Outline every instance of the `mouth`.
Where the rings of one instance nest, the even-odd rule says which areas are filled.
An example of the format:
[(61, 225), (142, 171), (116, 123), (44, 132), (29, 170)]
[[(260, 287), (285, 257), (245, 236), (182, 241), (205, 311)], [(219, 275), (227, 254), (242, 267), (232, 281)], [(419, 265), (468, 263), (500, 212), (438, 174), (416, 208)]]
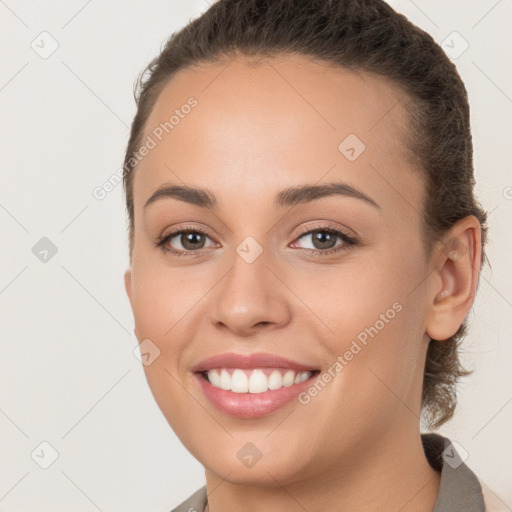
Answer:
[(205, 371), (199, 372), (203, 379), (216, 388), (235, 393), (248, 393), (257, 394), (276, 390), (309, 380), (319, 370), (307, 371), (300, 371), (292, 369), (280, 368), (258, 368), (252, 369), (230, 368), (216, 368)]
[(194, 374), (202, 392), (206, 397), (218, 410), (227, 415), (245, 419), (253, 419), (263, 417), (288, 405), (299, 402), (295, 399), (311, 385), (321, 370), (297, 370), (278, 367), (274, 368), (237, 368), (219, 367), (196, 372)]

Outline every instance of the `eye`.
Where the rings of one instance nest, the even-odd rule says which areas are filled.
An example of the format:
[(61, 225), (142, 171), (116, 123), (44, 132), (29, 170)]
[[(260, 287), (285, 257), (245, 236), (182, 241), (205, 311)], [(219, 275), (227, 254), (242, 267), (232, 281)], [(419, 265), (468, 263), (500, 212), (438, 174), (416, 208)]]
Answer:
[[(306, 250), (315, 254), (325, 255), (344, 250), (348, 250), (352, 246), (357, 245), (357, 240), (340, 230), (326, 226), (322, 226), (304, 231), (296, 240), (309, 239), (312, 246), (311, 248), (305, 247)], [(292, 246), (296, 246), (296, 241)]]
[(192, 253), (202, 252), (202, 250), (212, 245), (206, 245), (206, 240), (211, 238), (204, 232), (195, 228), (193, 229), (183, 229), (175, 231), (163, 236), (157, 240), (156, 245), (164, 251), (180, 256), (186, 256)]

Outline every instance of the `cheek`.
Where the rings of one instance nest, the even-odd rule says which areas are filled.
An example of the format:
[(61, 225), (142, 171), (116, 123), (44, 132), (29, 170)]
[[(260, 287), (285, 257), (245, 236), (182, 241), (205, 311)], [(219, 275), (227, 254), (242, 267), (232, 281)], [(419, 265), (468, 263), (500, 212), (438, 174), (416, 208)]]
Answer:
[(203, 280), (199, 278), (184, 277), (186, 273), (175, 269), (169, 269), (156, 265), (147, 265), (143, 267), (134, 267), (133, 273), (135, 286), (132, 300), (134, 317), (140, 341), (145, 338), (150, 338), (163, 349), (169, 339), (176, 339), (176, 332), (187, 315), (193, 314), (194, 305), (198, 303), (205, 294), (207, 290)]
[[(308, 304), (314, 312), (318, 311), (321, 323), (329, 327), (329, 333), (321, 337), (326, 356), (326, 368), (340, 361), (344, 369), (337, 372), (333, 369), (336, 393), (349, 409), (361, 407), (361, 413), (365, 407), (376, 409), (400, 405), (400, 400), (406, 401), (415, 383), (416, 376), (421, 374), (423, 310), (421, 283), (422, 270), (411, 251), (404, 260), (390, 251), (389, 256), (339, 268), (336, 272), (326, 270), (322, 280), (315, 280), (314, 292), (309, 295)], [(319, 282), (326, 283), (320, 288)], [(300, 293), (307, 292), (304, 287)]]
[(397, 306), (393, 309), (395, 303), (403, 303), (405, 283), (397, 277), (396, 270), (381, 257), (370, 262), (368, 258), (354, 259), (336, 267), (332, 266), (318, 267), (309, 272), (301, 272), (287, 278), (294, 292), (311, 310), (308, 318), (312, 321), (317, 318), (319, 328), (326, 327), (334, 340), (350, 340), (377, 322), (381, 324), (380, 317), (389, 310), (388, 317), (394, 318)]

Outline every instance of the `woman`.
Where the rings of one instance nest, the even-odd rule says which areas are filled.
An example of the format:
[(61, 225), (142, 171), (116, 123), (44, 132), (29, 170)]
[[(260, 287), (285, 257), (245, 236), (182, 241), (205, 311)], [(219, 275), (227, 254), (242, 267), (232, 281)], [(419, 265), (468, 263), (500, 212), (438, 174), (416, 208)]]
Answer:
[(438, 434), (420, 434), (420, 414), (434, 431), (452, 416), (456, 405), (455, 384), (464, 373), (456, 350), (465, 332), (465, 320), (476, 294), (486, 239), (486, 214), (475, 199), (467, 92), (455, 68), (434, 40), (380, 0), (221, 0), (170, 38), (162, 52), (148, 67), (139, 84), (138, 105), (125, 158), (124, 180), (129, 221), (130, 265), (124, 280), (135, 318), (135, 332), (146, 358), (144, 369), (157, 404), (184, 445), (205, 467), (206, 484), (174, 511), (384, 511), (498, 510), (482, 484), (465, 463), (463, 449)]

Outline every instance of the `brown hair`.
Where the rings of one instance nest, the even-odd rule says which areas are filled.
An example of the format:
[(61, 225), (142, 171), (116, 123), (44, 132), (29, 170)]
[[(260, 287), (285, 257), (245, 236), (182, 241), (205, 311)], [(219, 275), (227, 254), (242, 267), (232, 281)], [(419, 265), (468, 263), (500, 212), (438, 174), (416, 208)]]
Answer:
[[(382, 0), (218, 0), (205, 12), (169, 38), (159, 56), (150, 62), (137, 81), (135, 95), (138, 109), (132, 125), (124, 163), (124, 183), (129, 224), (130, 262), (134, 241), (133, 179), (136, 162), (132, 156), (140, 146), (146, 122), (159, 94), (168, 82), (179, 70), (199, 64), (253, 56), (261, 57), (295, 53), (336, 66), (377, 74), (389, 78), (404, 94), (402, 100), (408, 111), (409, 137), (404, 141), (424, 178), (426, 200), (421, 209), (424, 229), (422, 235), (428, 259), (436, 242), (459, 220), (473, 214), (481, 223), (483, 259), (487, 236), (486, 213), (475, 199), (469, 106), (465, 87), (454, 65), (430, 36), (394, 10)], [(461, 366), (458, 355), (460, 342), (466, 333), (466, 319), (449, 340), (431, 340), (427, 351), (422, 394), (422, 407), (430, 427), (436, 429), (453, 415), (456, 404), (456, 384), (460, 377), (469, 373)]]

